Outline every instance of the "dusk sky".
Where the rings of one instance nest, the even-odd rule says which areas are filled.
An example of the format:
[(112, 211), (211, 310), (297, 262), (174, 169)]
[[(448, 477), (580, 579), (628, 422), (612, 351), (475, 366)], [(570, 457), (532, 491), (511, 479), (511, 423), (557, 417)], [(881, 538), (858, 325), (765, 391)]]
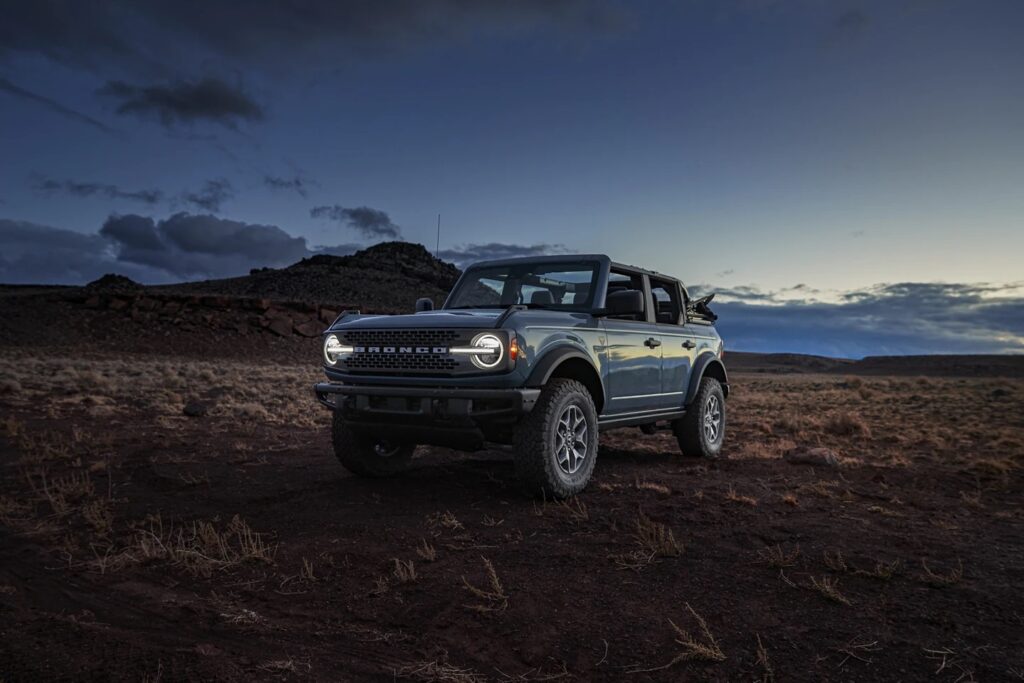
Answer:
[(84, 283), (112, 270), (151, 283), (245, 274), (251, 266), (284, 266), (318, 250), (343, 253), (384, 240), (403, 239), (434, 247), (437, 213), (442, 214), (441, 256), (462, 265), (476, 258), (533, 253), (596, 252), (681, 277), (693, 290), (720, 292), (723, 336), (736, 348), (855, 356), (884, 353), (1023, 352), (1024, 343), (1024, 1), (928, 0), (857, 2), (798, 0), (719, 0), (660, 2), (263, 1), (49, 2), (6, 3), (0, 11), (0, 282)]

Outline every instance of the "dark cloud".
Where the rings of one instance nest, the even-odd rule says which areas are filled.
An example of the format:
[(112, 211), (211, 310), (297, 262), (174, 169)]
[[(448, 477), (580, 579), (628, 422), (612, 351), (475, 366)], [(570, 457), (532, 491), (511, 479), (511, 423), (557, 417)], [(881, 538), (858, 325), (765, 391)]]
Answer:
[(392, 222), (388, 214), (383, 211), (364, 206), (360, 207), (348, 208), (338, 205), (313, 207), (310, 211), (310, 217), (333, 220), (343, 224), (355, 230), (367, 239), (401, 239), (400, 228)]
[(468, 244), (440, 251), (438, 255), (441, 259), (454, 263), (461, 268), (478, 261), (520, 257), (545, 255), (557, 253), (568, 253), (569, 251), (564, 245), (556, 244), (519, 245), (493, 242), (484, 244)]
[[(725, 290), (734, 300), (711, 305), (720, 318), (717, 325), (729, 348), (745, 351), (770, 352), (791, 352), (854, 358), (876, 355), (1024, 352), (1024, 283), (1001, 285), (901, 283), (878, 286), (842, 294), (836, 302), (805, 300), (783, 300), (771, 292), (745, 292), (746, 288)], [(701, 287), (693, 290), (714, 291), (714, 288)]]
[(109, 239), (125, 248), (141, 250), (163, 250), (165, 245), (156, 231), (154, 221), (150, 218), (132, 214), (122, 216), (112, 214), (100, 229), (100, 235)]
[(208, 77), (195, 82), (179, 81), (164, 85), (136, 86), (120, 81), (111, 81), (98, 91), (99, 95), (109, 98), (117, 103), (116, 112), (122, 115), (130, 115), (145, 119), (154, 117), (163, 125), (169, 127), (179, 123), (190, 124), (200, 121), (212, 122), (234, 129), (240, 121), (261, 121), (264, 117), (264, 109), (239, 87), (231, 85), (217, 78)]
[(588, 34), (620, 29), (627, 14), (616, 4), (586, 0), (496, 0), (472, 2), (461, 0), (391, 0), (387, 2), (321, 0), (287, 3), (276, 0), (251, 0), (243, 5), (227, 0), (154, 0), (142, 3), (126, 0), (83, 3), (78, 0), (37, 0), (7, 4), (0, 27), (0, 58), (6, 53), (35, 53), (74, 68), (93, 68), (113, 64), (129, 71), (172, 72), (172, 65), (201, 51), (239, 62), (256, 63), (273, 68), (309, 62), (310, 56), (329, 70), (343, 63), (413, 46), (483, 34), (516, 35), (526, 30), (548, 27)]
[(276, 190), (287, 190), (294, 191), (302, 197), (307, 197), (307, 186), (309, 182), (302, 175), (296, 175), (289, 178), (267, 175), (263, 178), (264, 185), (269, 188)]
[(156, 282), (165, 282), (168, 276), (129, 264), (116, 264), (108, 240), (97, 234), (86, 234), (23, 221), (0, 219), (0, 282), (16, 284), (59, 284), (74, 285), (83, 284), (115, 270), (135, 279)]
[(66, 180), (60, 181), (43, 177), (35, 183), (35, 188), (43, 192), (50, 193), (60, 192), (79, 197), (101, 196), (110, 199), (120, 199), (136, 201), (151, 205), (155, 204), (162, 200), (164, 194), (159, 190), (155, 189), (135, 190), (125, 190), (112, 184)]
[(87, 234), (21, 221), (0, 219), (0, 283), (84, 284), (112, 271), (123, 274), (139, 282), (157, 284), (187, 280), (240, 276), (257, 267), (282, 267), (319, 253), (342, 255), (350, 254), (363, 247), (353, 244), (308, 248), (305, 238), (291, 236), (276, 226), (251, 224), (205, 215), (177, 213), (164, 220), (133, 214), (110, 216), (98, 233)]
[(200, 190), (192, 192), (184, 192), (180, 197), (181, 201), (206, 211), (215, 213), (220, 211), (221, 205), (234, 196), (234, 187), (227, 179), (219, 178), (206, 181)]
[[(0, 90), (7, 93), (41, 106), (62, 116), (83, 123), (108, 134), (117, 135), (116, 131), (105, 124), (83, 113), (68, 107), (52, 99), (21, 87), (4, 78), (0, 78)], [(4, 22), (0, 22), (1, 27)]]
[(110, 216), (99, 233), (111, 240), (118, 261), (154, 268), (180, 279), (223, 277), (242, 274), (255, 267), (289, 265), (311, 254), (304, 238), (291, 236), (276, 226), (249, 224), (208, 215), (196, 215), (181, 212), (159, 221), (136, 215)]

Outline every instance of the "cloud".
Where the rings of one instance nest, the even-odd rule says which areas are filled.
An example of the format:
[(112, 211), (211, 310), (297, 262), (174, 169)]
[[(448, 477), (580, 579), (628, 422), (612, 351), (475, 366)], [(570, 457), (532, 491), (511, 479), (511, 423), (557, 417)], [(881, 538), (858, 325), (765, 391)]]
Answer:
[(48, 193), (60, 192), (79, 197), (89, 197), (98, 195), (111, 199), (121, 199), (137, 201), (150, 205), (156, 204), (162, 200), (164, 194), (159, 190), (155, 189), (133, 190), (125, 190), (115, 185), (102, 183), (66, 180), (60, 181), (43, 177), (35, 185), (35, 189)]
[(291, 236), (276, 226), (252, 224), (220, 218), (210, 215), (197, 215), (181, 212), (159, 221), (133, 214), (110, 216), (99, 232), (111, 241), (117, 261), (159, 269), (177, 279), (213, 278), (244, 274), (254, 267), (278, 267), (288, 265), (310, 255), (304, 238)]
[(22, 221), (0, 219), (0, 282), (15, 284), (53, 284), (76, 285), (87, 283), (109, 272), (116, 270), (134, 279), (144, 279), (151, 282), (164, 282), (168, 277), (130, 264), (116, 264), (108, 241), (98, 234), (88, 234)]
[(235, 130), (241, 121), (257, 122), (264, 119), (264, 109), (239, 87), (231, 85), (217, 78), (207, 77), (195, 82), (178, 81), (165, 85), (138, 86), (119, 81), (111, 81), (96, 92), (101, 95), (117, 102), (116, 110), (118, 114), (135, 116), (142, 119), (155, 118), (164, 126), (169, 127), (179, 123), (190, 124), (200, 121), (213, 122)]
[(0, 219), (0, 282), (23, 284), (85, 284), (107, 273), (116, 272), (143, 283), (158, 284), (188, 280), (241, 276), (258, 267), (283, 267), (315, 254), (348, 255), (360, 249), (362, 245), (346, 244), (308, 248), (305, 238), (292, 236), (276, 226), (252, 224), (205, 215), (197, 215), (181, 212), (162, 220), (135, 214), (111, 215), (98, 232), (89, 234), (22, 221)]
[(64, 117), (90, 126), (107, 134), (117, 135), (116, 131), (105, 124), (83, 113), (68, 107), (52, 99), (25, 89), (4, 78), (0, 78), (0, 90), (9, 94), (39, 105)]
[(348, 208), (338, 205), (313, 207), (310, 211), (310, 217), (332, 220), (339, 222), (355, 230), (367, 239), (401, 239), (400, 228), (392, 222), (388, 214), (383, 211), (364, 206), (352, 208)]
[(555, 253), (567, 253), (570, 251), (562, 244), (546, 244), (520, 245), (492, 242), (484, 244), (467, 244), (452, 248), (441, 250), (438, 255), (441, 259), (454, 263), (461, 268), (478, 261), (531, 256), (547, 255)]
[(309, 181), (300, 175), (296, 175), (290, 178), (286, 178), (269, 175), (264, 175), (263, 182), (266, 187), (276, 190), (290, 190), (294, 191), (303, 198), (307, 197), (308, 192), (306, 187)]
[(200, 190), (192, 192), (185, 192), (179, 197), (182, 201), (203, 210), (214, 213), (219, 212), (222, 204), (234, 196), (234, 187), (227, 179), (219, 178), (206, 181)]
[[(1024, 282), (1005, 285), (980, 284), (898, 283), (886, 284), (840, 294), (836, 301), (783, 300), (779, 294), (748, 288), (726, 290), (733, 300), (711, 305), (720, 318), (717, 325), (729, 348), (744, 351), (771, 352), (791, 352), (854, 358), (876, 355), (1024, 352)], [(716, 291), (708, 287), (700, 287), (705, 291)]]
[(101, 3), (83, 3), (77, 0), (44, 0), (9, 4), (0, 23), (0, 58), (7, 53), (37, 54), (70, 67), (98, 71), (100, 66), (115, 65), (132, 71), (173, 72), (172, 66), (201, 54), (275, 68), (314, 61), (331, 70), (347, 62), (366, 59), (415, 46), (453, 40), (469, 35), (514, 35), (547, 27), (588, 35), (618, 30), (627, 24), (622, 4), (587, 0), (535, 0), (466, 2), (462, 0), (393, 0), (386, 2), (310, 0), (300, 3), (284, 3), (277, 0), (250, 0), (240, 9), (237, 3), (220, 0), (159, 0), (141, 3), (130, 0), (107, 0)]

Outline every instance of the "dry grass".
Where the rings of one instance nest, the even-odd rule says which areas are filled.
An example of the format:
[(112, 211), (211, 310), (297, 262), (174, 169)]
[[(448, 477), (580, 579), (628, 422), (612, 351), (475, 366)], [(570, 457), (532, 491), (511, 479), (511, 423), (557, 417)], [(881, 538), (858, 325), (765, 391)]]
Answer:
[(823, 553), (823, 560), (826, 566), (830, 569), (837, 572), (845, 572), (849, 570), (849, 568), (841, 550), (830, 551), (826, 549)]
[(404, 561), (397, 558), (393, 558), (393, 569), (392, 574), (399, 583), (408, 583), (415, 582), (418, 577), (412, 560)]
[(577, 525), (587, 522), (590, 518), (586, 504), (578, 497), (574, 497), (569, 499), (561, 501), (557, 503), (558, 507)]
[(481, 557), (485, 568), (487, 588), (480, 588), (472, 584), (463, 575), (462, 579), (465, 589), (479, 601), (478, 603), (465, 605), (470, 610), (481, 612), (500, 612), (508, 608), (508, 597), (491, 561), (485, 557)]
[(304, 557), (302, 559), (302, 567), (300, 571), (300, 577), (306, 581), (313, 582), (317, 581), (317, 579), (313, 562)]
[(759, 501), (754, 497), (742, 495), (737, 493), (734, 487), (730, 485), (727, 490), (725, 497), (727, 501), (754, 507), (758, 505)]
[(437, 554), (435, 547), (429, 543), (425, 539), (421, 539), (421, 544), (416, 547), (417, 555), (422, 559), (428, 562), (432, 562), (436, 560)]
[(646, 481), (646, 480), (637, 479), (634, 486), (639, 490), (645, 490), (654, 492), (666, 496), (671, 494), (671, 489), (666, 485), (655, 482)]
[(449, 531), (462, 530), (464, 526), (451, 512), (447, 511), (434, 513), (427, 518), (428, 524), (434, 527), (439, 526)]
[(664, 670), (684, 661), (693, 660), (716, 662), (724, 661), (726, 657), (703, 617), (696, 612), (688, 603), (684, 605), (696, 621), (700, 630), (698, 638), (668, 620), (676, 634), (675, 643), (681, 647), (680, 652), (674, 656), (672, 660), (661, 666), (649, 668), (633, 667), (626, 670), (630, 673), (643, 673)]
[(799, 546), (787, 553), (778, 543), (777, 545), (758, 550), (758, 555), (759, 561), (773, 568), (782, 568), (794, 566), (800, 554), (800, 550)]
[(902, 572), (903, 564), (899, 559), (889, 562), (877, 561), (871, 570), (856, 569), (854, 573), (857, 575), (884, 581), (890, 580)]
[(165, 561), (181, 567), (195, 575), (208, 577), (215, 571), (222, 571), (250, 561), (272, 563), (276, 548), (267, 544), (259, 533), (254, 532), (237, 514), (222, 531), (215, 523), (200, 520), (178, 528), (171, 526), (165, 529), (160, 514), (149, 518), (148, 528), (139, 530), (135, 544), (118, 555), (117, 562), (142, 562)]
[(757, 645), (756, 652), (757, 657), (756, 662), (762, 669), (763, 673), (761, 677), (761, 683), (773, 683), (775, 679), (774, 670), (770, 662), (768, 652), (761, 640), (759, 634), (756, 634)]
[(946, 573), (938, 573), (933, 571), (928, 565), (926, 561), (922, 559), (923, 574), (920, 575), (921, 580), (934, 587), (945, 587), (957, 584), (961, 582), (963, 578), (963, 567), (962, 560), (957, 559), (957, 566), (952, 568)]
[(669, 527), (653, 520), (641, 512), (634, 522), (634, 532), (633, 537), (638, 547), (629, 553), (611, 556), (618, 568), (637, 571), (661, 558), (679, 557), (684, 551), (683, 545), (675, 539), (674, 534)]
[(812, 576), (810, 589), (814, 590), (833, 602), (851, 607), (852, 602), (839, 591), (838, 584), (838, 580), (827, 576), (822, 576), (820, 579)]
[(432, 683), (485, 683), (488, 679), (470, 669), (457, 667), (448, 663), (446, 655), (441, 661), (433, 660), (406, 664), (393, 670), (394, 678), (410, 679)]
[(138, 407), (155, 414), (185, 420), (181, 413), (186, 397), (218, 397), (208, 401), (210, 417), (308, 427), (322, 423), (322, 415), (309, 409), (308, 385), (321, 378), (316, 364), (296, 365), (261, 364), (257, 366), (242, 360), (197, 361), (180, 359), (164, 362), (141, 357), (67, 358), (55, 355), (40, 355), (29, 352), (11, 352), (0, 359), (0, 397), (15, 407), (30, 407), (47, 400), (58, 414), (79, 408), (104, 416), (124, 414)]
[(851, 437), (871, 437), (871, 431), (868, 425), (859, 415), (845, 412), (830, 415), (825, 420), (822, 426), (825, 432), (836, 436)]

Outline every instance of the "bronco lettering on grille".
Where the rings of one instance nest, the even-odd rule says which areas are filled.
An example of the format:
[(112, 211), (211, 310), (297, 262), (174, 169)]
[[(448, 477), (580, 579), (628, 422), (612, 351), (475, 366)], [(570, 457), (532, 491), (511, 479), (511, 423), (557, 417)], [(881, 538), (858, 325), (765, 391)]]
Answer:
[(448, 354), (448, 347), (444, 346), (425, 347), (389, 346), (354, 346), (352, 350), (356, 353), (369, 353), (374, 354), (378, 353), (389, 354)]

